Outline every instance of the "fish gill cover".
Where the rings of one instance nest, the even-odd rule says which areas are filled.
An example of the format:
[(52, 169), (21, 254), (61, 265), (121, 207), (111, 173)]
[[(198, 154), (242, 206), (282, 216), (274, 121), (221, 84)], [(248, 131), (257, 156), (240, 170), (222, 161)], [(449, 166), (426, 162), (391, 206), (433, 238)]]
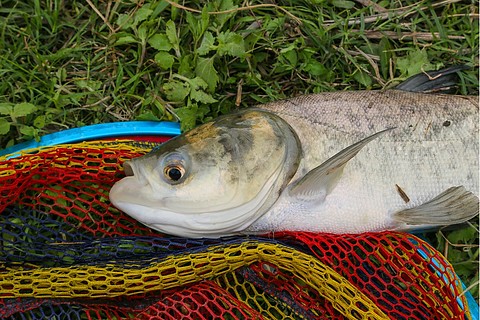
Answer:
[(233, 237), (217, 239), (190, 239), (166, 236), (149, 229), (113, 207), (108, 200), (108, 191), (112, 184), (123, 176), (122, 163), (126, 160), (146, 153), (153, 147), (148, 142), (122, 141), (97, 141), (42, 148), (12, 159), (0, 158), (0, 317), (38, 319), (50, 318), (67, 319), (176, 319), (180, 318), (203, 319), (221, 318), (228, 319), (294, 318), (369, 319), (469, 319), (471, 315), (459, 280), (452, 267), (441, 254), (417, 237), (406, 233), (388, 232), (353, 235), (337, 235), (300, 232), (285, 232), (256, 237)]

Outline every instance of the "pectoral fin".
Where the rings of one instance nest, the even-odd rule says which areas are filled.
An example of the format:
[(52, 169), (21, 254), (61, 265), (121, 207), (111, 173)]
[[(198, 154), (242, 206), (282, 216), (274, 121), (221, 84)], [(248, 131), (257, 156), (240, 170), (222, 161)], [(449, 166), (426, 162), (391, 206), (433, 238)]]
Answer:
[(394, 128), (390, 128), (376, 133), (344, 149), (333, 156), (319, 166), (313, 169), (303, 177), (292, 185), (289, 192), (290, 196), (302, 199), (302, 200), (309, 201), (323, 202), (325, 198), (331, 191), (334, 188), (342, 174), (345, 166), (364, 146), (384, 133), (393, 129)]
[(462, 186), (450, 188), (431, 200), (423, 204), (413, 208), (403, 210), (393, 214), (393, 218), (397, 221), (406, 224), (406, 229), (419, 227), (428, 227), (449, 225), (462, 223), (478, 215), (479, 211), (479, 198), (467, 190)]

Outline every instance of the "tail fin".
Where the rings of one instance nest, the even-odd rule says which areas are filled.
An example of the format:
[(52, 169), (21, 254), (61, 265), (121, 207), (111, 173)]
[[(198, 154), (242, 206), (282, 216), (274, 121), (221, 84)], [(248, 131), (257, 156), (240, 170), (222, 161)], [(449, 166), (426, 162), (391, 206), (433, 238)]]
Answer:
[(404, 225), (406, 229), (426, 228), (438, 226), (443, 226), (457, 224), (465, 222), (479, 214), (479, 200), (477, 196), (466, 190), (463, 186), (450, 188), (431, 200), (423, 204), (413, 208), (403, 210), (394, 214), (393, 218)]
[(450, 93), (458, 86), (458, 72), (469, 69), (471, 67), (464, 65), (455, 66), (446, 68), (436, 71), (429, 71), (412, 76), (398, 85), (394, 89), (406, 91), (429, 93)]

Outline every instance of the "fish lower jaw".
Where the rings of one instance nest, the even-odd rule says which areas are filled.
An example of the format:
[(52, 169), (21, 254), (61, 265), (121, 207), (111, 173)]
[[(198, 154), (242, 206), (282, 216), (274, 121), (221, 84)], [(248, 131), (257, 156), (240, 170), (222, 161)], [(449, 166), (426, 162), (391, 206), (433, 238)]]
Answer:
[[(216, 238), (240, 234), (249, 227), (252, 221), (256, 219), (255, 214), (258, 212), (256, 205), (247, 213), (242, 209), (237, 210), (234, 208), (226, 211), (199, 213), (170, 211), (165, 209), (147, 205), (130, 202), (116, 201), (114, 204), (118, 209), (150, 228), (163, 233), (176, 236), (194, 238)], [(227, 220), (225, 217), (231, 217)]]

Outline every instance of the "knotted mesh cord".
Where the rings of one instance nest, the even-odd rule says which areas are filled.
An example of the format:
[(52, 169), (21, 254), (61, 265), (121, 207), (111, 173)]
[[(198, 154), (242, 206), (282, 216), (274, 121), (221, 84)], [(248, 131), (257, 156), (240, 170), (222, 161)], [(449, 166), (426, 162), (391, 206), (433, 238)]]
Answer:
[(210, 319), (216, 317), (235, 319), (280, 318), (305, 319), (321, 318), (342, 319), (346, 318), (445, 319), (469, 319), (467, 304), (461, 292), (458, 278), (447, 261), (425, 242), (409, 234), (389, 232), (357, 235), (338, 235), (288, 232), (260, 237), (233, 237), (221, 239), (188, 239), (165, 236), (149, 229), (112, 207), (108, 200), (108, 191), (112, 184), (123, 176), (121, 165), (124, 160), (146, 154), (154, 145), (147, 142), (125, 141), (91, 142), (45, 148), (0, 163), (0, 226), (1, 230), (0, 253), (0, 317), (81, 319), (170, 318)]

